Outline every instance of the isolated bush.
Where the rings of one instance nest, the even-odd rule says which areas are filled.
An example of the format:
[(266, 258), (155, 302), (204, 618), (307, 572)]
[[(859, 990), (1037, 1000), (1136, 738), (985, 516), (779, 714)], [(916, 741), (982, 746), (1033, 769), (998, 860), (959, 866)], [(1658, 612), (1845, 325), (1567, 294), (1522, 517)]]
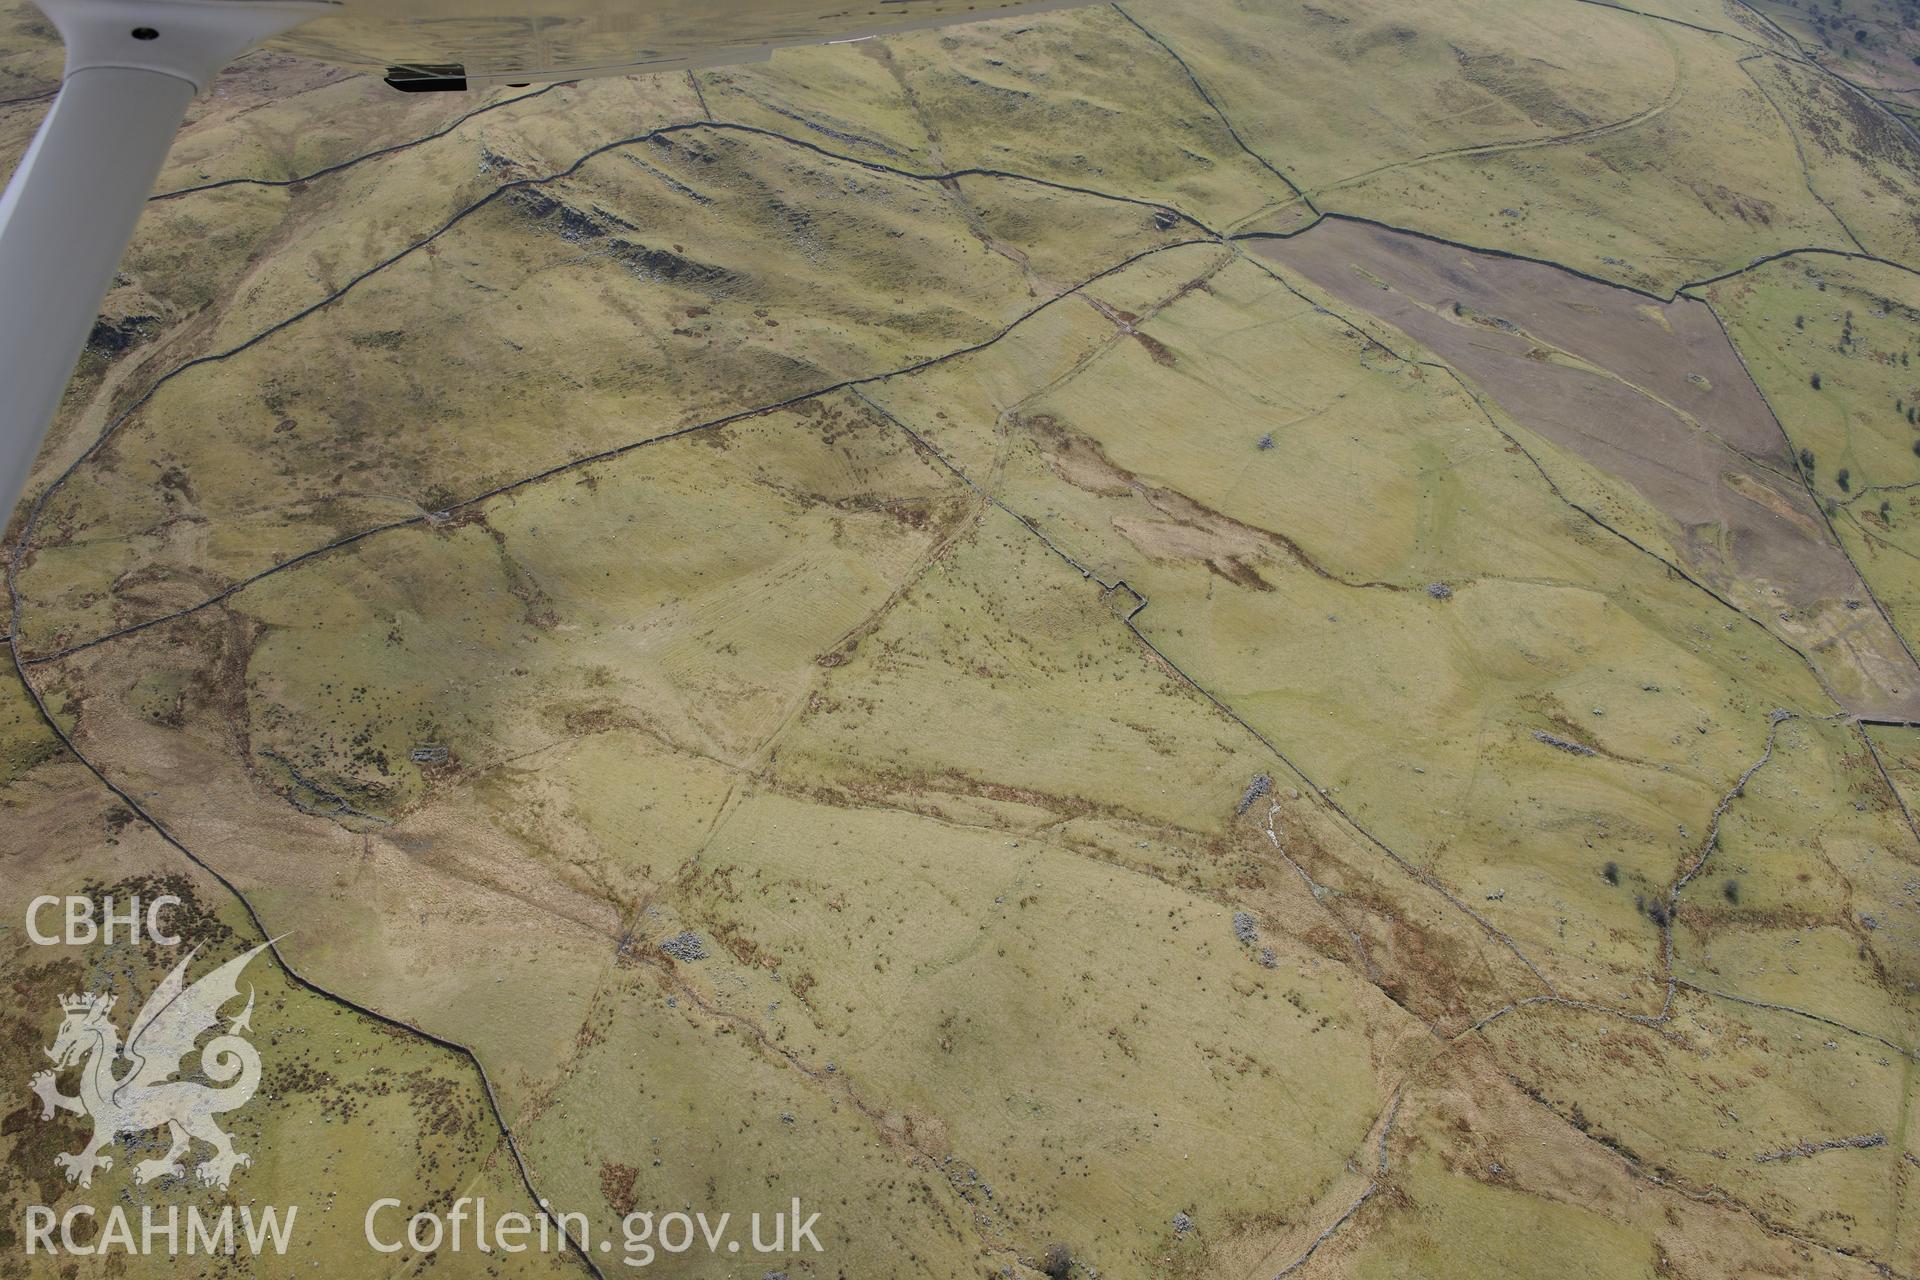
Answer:
[(1812, 389), (1819, 390), (1822, 388), (1822, 379), (1820, 373), (1816, 372), (1811, 375), (1810, 382)]
[(1620, 879), (1620, 872), (1616, 862), (1608, 861), (1603, 868), (1602, 875), (1608, 884), (1618, 886)]
[(1723, 895), (1728, 903), (1738, 906), (1740, 895), (1739, 881), (1733, 879), (1728, 879), (1723, 886)]
[(1836, 473), (1836, 483), (1843, 492), (1850, 490), (1850, 470), (1843, 468)]
[(1053, 1280), (1065, 1280), (1072, 1270), (1073, 1260), (1070, 1251), (1064, 1244), (1057, 1242), (1048, 1246), (1040, 1266), (1041, 1273)]

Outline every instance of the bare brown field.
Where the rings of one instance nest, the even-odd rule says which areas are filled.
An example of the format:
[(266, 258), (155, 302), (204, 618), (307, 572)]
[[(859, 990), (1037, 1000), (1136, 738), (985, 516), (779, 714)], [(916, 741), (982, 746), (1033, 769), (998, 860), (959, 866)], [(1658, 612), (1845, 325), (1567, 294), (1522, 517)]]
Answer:
[(1920, 673), (1883, 617), (1863, 607), (1867, 588), (1824, 523), (1797, 470), (1791, 445), (1706, 304), (1689, 298), (1663, 303), (1537, 264), (1488, 255), (1336, 219), (1290, 239), (1255, 241), (1256, 251), (1300, 272), (1334, 297), (1394, 325), (1462, 374), (1507, 414), (1630, 488), (1667, 519), (1666, 540), (1684, 567), (1789, 640), (1811, 651), (1847, 706), (1860, 714), (1901, 718), (1920, 716)]
[[(668, 1276), (1181, 1280), (1366, 1277), (1911, 1280), (1920, 1270), (1913, 1064), (1920, 1051), (1920, 705), (1914, 164), (1895, 110), (1898, 12), (1848, 0), (1830, 15), (1716, 0), (1126, 2), (697, 71), (460, 97), (406, 96), (277, 52), (243, 59), (195, 109), (110, 298), (7, 547), (21, 684), (0, 697), (0, 815), (11, 920), (33, 892), (182, 882), (211, 946), (282, 934), (259, 1014), (278, 1038), (234, 1197), (319, 1197), (295, 1274), (518, 1274), (504, 1257), (373, 1258), (355, 1239), (366, 1198), (547, 1200), (605, 1226), (631, 1210), (817, 1208), (824, 1252), (777, 1259), (661, 1256)], [(20, 1085), (58, 1020), (52, 994), (97, 979), (148, 991), (164, 956), (33, 948), (0, 933), (16, 1004), (0, 1059), (0, 1233), (31, 1203), (79, 1201)], [(45, 30), (9, 9), (0, 88), (0, 155), (18, 152), (53, 74)], [(2, 1241), (0, 1275), (66, 1275)], [(624, 1275), (618, 1254), (524, 1269)]]

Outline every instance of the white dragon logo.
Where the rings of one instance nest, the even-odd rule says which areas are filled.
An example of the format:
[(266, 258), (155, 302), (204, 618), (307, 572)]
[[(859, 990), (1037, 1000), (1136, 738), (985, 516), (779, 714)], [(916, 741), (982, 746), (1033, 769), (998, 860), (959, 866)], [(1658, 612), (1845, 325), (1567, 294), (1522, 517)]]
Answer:
[[(215, 1148), (198, 1166), (199, 1182), (226, 1188), (235, 1168), (251, 1164), (212, 1117), (244, 1106), (257, 1089), (262, 1067), (257, 1051), (240, 1033), (249, 1030), (254, 997), (250, 986), (245, 1009), (199, 1051), (200, 1073), (215, 1085), (172, 1079), (202, 1034), (218, 1022), (220, 1009), (239, 995), (238, 978), (248, 962), (269, 944), (260, 945), (186, 986), (184, 974), (197, 949), (188, 953), (151, 994), (133, 1021), (124, 1050), (109, 1016), (117, 998), (92, 993), (61, 997), (65, 1018), (48, 1055), (56, 1067), (36, 1074), (29, 1085), (43, 1104), (42, 1119), (52, 1119), (57, 1109), (92, 1118), (96, 1129), (79, 1154), (60, 1153), (54, 1158), (71, 1182), (88, 1188), (95, 1170), (112, 1169), (112, 1158), (101, 1151), (121, 1135), (169, 1127), (171, 1146), (162, 1158), (141, 1161), (134, 1170), (137, 1182), (186, 1173), (180, 1159), (195, 1138)], [(59, 1092), (55, 1072), (81, 1061), (79, 1094), (71, 1098)], [(132, 1064), (117, 1079), (112, 1068), (122, 1056)]]

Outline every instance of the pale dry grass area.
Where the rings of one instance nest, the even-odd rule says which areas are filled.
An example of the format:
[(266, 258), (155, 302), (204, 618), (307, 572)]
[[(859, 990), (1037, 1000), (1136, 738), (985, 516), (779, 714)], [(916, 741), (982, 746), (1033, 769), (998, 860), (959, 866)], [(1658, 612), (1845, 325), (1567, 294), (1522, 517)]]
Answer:
[[(6, 741), (10, 760), (25, 748), (48, 759), (9, 782), (0, 811), (0, 852), (8, 871), (0, 903), (10, 921), (25, 922), (30, 900), (42, 895), (111, 898), (118, 914), (167, 894), (181, 900), (157, 919), (181, 940), (178, 949), (121, 937), (110, 945), (34, 945), (18, 925), (8, 931), (2, 960), (11, 993), (0, 1044), (0, 1069), (19, 1086), (7, 1107), (0, 1191), (10, 1207), (131, 1204), (156, 1203), (217, 1215), (226, 1204), (296, 1206), (287, 1254), (248, 1259), (249, 1274), (272, 1277), (362, 1273), (367, 1257), (361, 1219), (364, 1206), (385, 1195), (418, 1205), (481, 1193), (503, 1208), (533, 1209), (468, 1059), (364, 1015), (294, 981), (266, 955), (253, 960), (244, 975), (263, 1078), (252, 1104), (221, 1120), (237, 1148), (252, 1159), (228, 1191), (174, 1178), (143, 1186), (134, 1179), (137, 1161), (159, 1157), (165, 1134), (142, 1134), (140, 1147), (116, 1146), (114, 1167), (95, 1174), (91, 1190), (69, 1187), (52, 1157), (82, 1150), (91, 1131), (87, 1120), (60, 1113), (47, 1120), (24, 1085), (46, 1062), (62, 998), (89, 991), (115, 997), (113, 1019), (123, 1031), (160, 980), (191, 950), (189, 981), (263, 941), (237, 900), (211, 873), (188, 862), (65, 753), (42, 724), (12, 714), (24, 691), (9, 675)], [(176, 1263), (166, 1259), (93, 1259), (64, 1274), (218, 1274), (225, 1260), (201, 1258)], [(447, 1274), (537, 1276), (569, 1270), (562, 1260), (528, 1255), (476, 1266), (471, 1259), (450, 1259)], [(18, 1234), (8, 1235), (6, 1275), (42, 1275), (46, 1259), (27, 1260)], [(61, 910), (42, 909), (38, 927), (59, 933)], [(205, 1147), (188, 1152), (188, 1174)]]
[[(1035, 1276), (1058, 1244), (1079, 1277), (1920, 1276), (1910, 1125), (1920, 974), (1916, 614), (1915, 152), (1888, 106), (1895, 17), (1874, 9), (1874, 75), (1843, 82), (1771, 3), (1141, 3), (783, 54), (766, 64), (439, 99), (266, 52), (226, 74), (184, 129), (10, 533), (21, 671), (0, 707), (9, 898), (138, 880), (189, 885), (213, 946), (284, 933), (262, 1001), (283, 1033), (244, 1196), (334, 1195), (294, 1273), (351, 1274), (361, 1200), (526, 1197), (501, 1121), (542, 1197), (605, 1223), (631, 1208), (819, 1209), (824, 1254), (783, 1260), (789, 1277)], [(10, 1080), (58, 1022), (48, 992), (90, 980), (92, 959), (11, 946)], [(0, 150), (18, 153), (55, 73), (44, 29), (10, 9), (0, 86)], [(0, 1130), (5, 1199), (73, 1201), (25, 1104)], [(150, 986), (158, 956), (114, 954), (115, 982)], [(670, 1276), (722, 1273), (699, 1252), (653, 1264)], [(469, 1255), (433, 1273), (506, 1274)]]

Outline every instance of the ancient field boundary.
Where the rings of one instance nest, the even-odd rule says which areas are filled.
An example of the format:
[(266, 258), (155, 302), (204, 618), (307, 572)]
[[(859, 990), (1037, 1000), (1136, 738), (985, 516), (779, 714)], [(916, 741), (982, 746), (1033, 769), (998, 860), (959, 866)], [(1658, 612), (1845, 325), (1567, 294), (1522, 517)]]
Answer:
[[(1077, 285), (1074, 288), (1045, 301), (1014, 321), (987, 340), (969, 347), (966, 347), (894, 371), (848, 380), (756, 409), (746, 410), (710, 421), (638, 441), (563, 463), (505, 484), (464, 501), (455, 507), (471, 505), (545, 478), (544, 478), (712, 426), (719, 426), (732, 421), (737, 421), (747, 417), (753, 417), (840, 390), (851, 390), (864, 401), (867, 397), (859, 395), (858, 387), (897, 376), (903, 376), (966, 354), (983, 349), (1004, 337), (1025, 320), (1054, 303), (1150, 254), (1193, 244), (1219, 241), (1225, 239), (1287, 238), (1307, 228), (1288, 233), (1245, 233), (1233, 237), (1222, 237), (1193, 218), (1160, 202), (1138, 200), (1008, 172), (988, 169), (959, 170), (947, 175), (919, 174), (878, 163), (842, 156), (815, 145), (776, 132), (748, 126), (727, 125), (716, 121), (702, 121), (702, 122), (690, 122), (682, 125), (670, 125), (657, 130), (650, 131), (649, 133), (601, 146), (580, 159), (564, 170), (544, 177), (516, 180), (489, 193), (425, 238), (376, 265), (347, 283), (338, 291), (331, 296), (263, 331), (239, 346), (214, 356), (201, 356), (170, 371), (154, 384), (104, 431), (40, 496), (28, 519), (19, 547), (23, 549), (41, 513), (48, 497), (66, 479), (68, 478), (131, 413), (138, 409), (166, 380), (199, 364), (236, 355), (263, 340), (269, 335), (330, 304), (367, 277), (408, 253), (432, 241), (448, 230), (458, 221), (513, 189), (564, 178), (576, 171), (591, 158), (621, 146), (633, 145), (634, 143), (663, 135), (687, 129), (709, 128), (718, 130), (736, 130), (745, 133), (753, 133), (790, 143), (817, 153), (825, 157), (906, 177), (920, 180), (935, 180), (952, 177), (976, 176), (1024, 181), (1082, 195), (1118, 200), (1156, 209), (1165, 209), (1206, 234), (1206, 239), (1186, 239), (1171, 244), (1158, 245), (1131, 256), (1125, 260)], [(350, 543), (388, 529), (419, 523), (428, 517), (416, 517), (406, 521), (396, 521), (351, 535), (266, 570), (241, 582), (236, 583), (218, 596), (167, 617), (150, 621), (91, 640), (55, 654), (39, 656), (40, 657), (26, 658), (20, 652), (19, 618), (21, 616), (22, 602), (15, 584), (15, 573), (19, 564), (19, 554), (17, 554), (7, 573), (14, 625), (8, 638), (14, 661), (24, 681), (27, 681), (27, 664), (53, 660), (80, 648), (85, 648), (114, 637), (154, 625), (224, 600), (247, 585), (263, 577)], [(1830, 254), (1836, 256), (1876, 262), (1911, 274), (1920, 274), (1920, 272), (1915, 272), (1913, 268), (1865, 253), (1849, 253), (1845, 251), (1813, 247), (1780, 251), (1755, 260), (1745, 267), (1704, 280), (1678, 286), (1671, 298), (1659, 299), (1658, 295), (1591, 275), (1549, 260), (1542, 260), (1501, 250), (1491, 250), (1453, 241), (1409, 229), (1346, 214), (1332, 214), (1332, 215), (1320, 215), (1321, 217), (1338, 217), (1353, 222), (1381, 227), (1446, 244), (1452, 244), (1460, 248), (1554, 266), (1569, 273), (1649, 298), (1654, 298), (1662, 301), (1671, 301), (1686, 290), (1724, 280), (1771, 261), (1799, 254)], [(509, 1145), (509, 1149), (512, 1151), (524, 1183), (530, 1195), (538, 1200), (525, 1162), (513, 1132), (507, 1125), (487, 1073), (472, 1049), (356, 1003), (313, 983), (303, 977), (280, 954), (276, 946), (275, 957), (295, 983), (339, 1004), (388, 1024), (414, 1033), (434, 1044), (464, 1055), (477, 1070), (494, 1117)], [(265, 935), (264, 922), (259, 918), (250, 901), (238, 889), (235, 885), (192, 853), (186, 846), (120, 787), (105, 775), (91, 760), (87, 759), (73, 745), (72, 741), (53, 719), (37, 689), (28, 682), (28, 689), (43, 720), (66, 747), (112, 793), (121, 799), (133, 811), (145, 821), (165, 840), (193, 862), (205, 870), (239, 899), (249, 916)], [(1123, 621), (1142, 643), (1204, 696), (1211, 701), (1224, 713), (1239, 723), (1263, 743), (1311, 787), (1313, 784), (1270, 742), (1255, 730), (1234, 711), (1201, 686), (1190, 675), (1176, 667), (1145, 635), (1139, 632), (1132, 619), (1146, 606), (1144, 597), (1138, 597), (1138, 593), (1134, 593), (1140, 601)], [(1539, 469), (1543, 478), (1563, 501), (1592, 520), (1666, 566), (1669, 569), (1691, 582), (1712, 597), (1730, 608), (1734, 608), (1735, 612), (1740, 612), (1742, 616), (1749, 616), (1669, 563), (1562, 495), (1552, 480), (1529, 453), (1529, 459), (1534, 461), (1536, 469)], [(1783, 1006), (1775, 1006), (1693, 986), (1692, 984), (1672, 978), (1669, 972), (1669, 993), (1668, 993), (1668, 1004), (1672, 998), (1672, 985), (1676, 984), (1709, 995), (1811, 1018), (1856, 1034), (1869, 1035), (1870, 1033), (1860, 1032), (1823, 1016)], [(1101, 581), (1060, 548), (1038, 528), (996, 498), (986, 497), (1043, 541), (1057, 554), (1084, 576), (1095, 580), (1096, 582)], [(1257, 153), (1251, 152), (1230, 121), (1188, 68), (1188, 75), (1195, 87), (1220, 116), (1223, 122), (1245, 150), (1292, 187), (1291, 181), (1286, 179), (1284, 174), (1281, 174), (1277, 169), (1273, 169), (1273, 166), (1257, 155)], [(1354, 1204), (1308, 1250), (1298, 1261), (1288, 1268), (1289, 1272), (1305, 1262), (1306, 1258), (1366, 1203), (1377, 1187), (1377, 1181), (1370, 1186)], [(1567, 1000), (1556, 995), (1545, 995), (1545, 996), (1534, 996), (1489, 1015), (1469, 1029), (1475, 1031), (1513, 1009), (1538, 1003), (1561, 1003), (1582, 1006), (1585, 1003)], [(1455, 900), (1457, 906), (1482, 924), (1483, 927), (1505, 940), (1514, 952), (1552, 992), (1552, 986), (1532, 963), (1506, 938), (1464, 904), (1460, 904)], [(1361, 828), (1332, 799), (1315, 787), (1316, 793), (1346, 819), (1347, 823), (1373, 843), (1387, 852), (1389, 856), (1394, 858), (1395, 861), (1407, 865), (1397, 854)], [(1717, 819), (1728, 803), (1739, 794), (1741, 787), (1761, 764), (1772, 755), (1773, 735), (1780, 721), (1775, 720), (1769, 734), (1767, 756), (1750, 768), (1740, 779), (1740, 783), (1724, 798), (1714, 817)], [(320, 172), (332, 172), (347, 165), (397, 150), (430, 139), (429, 138), (368, 154), (367, 156), (362, 156)], [(1185, 67), (1184, 61), (1179, 58), (1179, 55), (1144, 28), (1140, 29)], [(1711, 838), (1701, 859), (1681, 881), (1682, 885), (1704, 865), (1705, 854), (1711, 852)], [(1817, 1241), (1806, 1240), (1805, 1243), (1829, 1251), (1856, 1257), (1848, 1250), (1838, 1250)], [(1354, 325), (1354, 331), (1361, 339), (1395, 353)], [(1382, 1133), (1382, 1170), (1384, 1172), (1385, 1141), (1391, 1130), (1392, 1116), (1387, 1117), (1386, 1131)], [(1453, 374), (1452, 370), (1429, 361), (1412, 361), (1411, 363), (1430, 365), (1451, 375), (1459, 382), (1458, 374)], [(478, 111), (463, 117), (438, 134), (432, 136), (443, 136)], [(1605, 1010), (1619, 1016), (1635, 1018), (1636, 1020), (1645, 1020), (1645, 1015), (1632, 1015), (1619, 1010)], [(1911, 1057), (1912, 1052), (1879, 1037), (1878, 1040)], [(1778, 637), (1774, 637), (1805, 660), (1799, 649)], [(581, 1256), (591, 1270), (592, 1269), (596, 1274), (600, 1273), (590, 1257), (586, 1257), (584, 1254)], [(1113, 584), (1100, 583), (1110, 591), (1125, 585), (1123, 582)], [(1291, 290), (1292, 286), (1268, 269), (1268, 273)], [(487, 108), (482, 108), (483, 111), (523, 99), (508, 100), (507, 102), (501, 102)], [(1488, 416), (1489, 421), (1504, 436), (1507, 434)], [(1795, 1239), (1805, 1239), (1793, 1233), (1781, 1231)], [(1467, 394), (1479, 404), (1478, 398), (1469, 389)], [(1600, 0), (1582, 0), (1582, 2), (1599, 4)], [(168, 196), (186, 194), (186, 191), (177, 192), (177, 193), (168, 193)], [(291, 185), (295, 180), (289, 180), (288, 184), (263, 184), (263, 185)], [(1619, 8), (1620, 6), (1602, 4), (1601, 7)], [(1482, 413), (1487, 413), (1484, 405), (1480, 405)], [(970, 486), (974, 482), (962, 476)], [(1770, 1230), (1780, 1231), (1777, 1227), (1769, 1226)], [(1668, 1016), (1663, 1009), (1662, 1019)], [(540, 93), (557, 86), (549, 86)], [(1669, 936), (1669, 962), (1670, 962), (1670, 936)], [(537, 96), (524, 94), (523, 97)], [(698, 89), (697, 80), (693, 82)], [(1133, 20), (1128, 16), (1128, 21), (1132, 22)], [(1445, 894), (1444, 888), (1439, 891)], [(1465, 384), (1461, 383), (1463, 389), (1465, 389)], [(577, 1244), (575, 1244), (576, 1251), (578, 1250)], [(209, 184), (209, 185), (222, 185), (222, 184)]]
[(195, 193), (237, 186), (256, 186), (266, 188), (284, 188), (298, 186), (344, 170), (364, 162), (411, 149), (446, 136), (477, 116), (541, 96), (555, 89), (576, 83), (572, 81), (557, 81), (528, 93), (490, 103), (468, 111), (434, 132), (360, 154), (300, 176), (286, 179), (264, 179), (237, 177), (211, 181), (154, 194), (147, 199), (149, 203), (171, 200)]
[(91, 758), (81, 752), (47, 707), (41, 692), (30, 682), (19, 658), (17, 633), (8, 639), (16, 670), (41, 719), (63, 746), (97, 781), (170, 846), (223, 887), (239, 903), (280, 968), (296, 986), (359, 1015), (407, 1033), (464, 1059), (478, 1078), (490, 1114), (513, 1159), (520, 1180), (536, 1211), (552, 1221), (566, 1245), (595, 1276), (605, 1280), (605, 1275), (580, 1241), (575, 1241), (558, 1215), (538, 1194), (529, 1166), (484, 1065), (471, 1047), (351, 999), (304, 976), (284, 955), (277, 939), (246, 894), (222, 872), (198, 856), (136, 798), (107, 775)]
[(1165, 52), (1180, 68), (1196, 92), (1221, 122), (1241, 150), (1277, 178), (1315, 213), (1319, 212), (1311, 198), (1295, 181), (1247, 142), (1225, 109), (1202, 83), (1188, 62), (1164, 39), (1141, 23), (1115, 2), (1111, 6), (1117, 14)]

